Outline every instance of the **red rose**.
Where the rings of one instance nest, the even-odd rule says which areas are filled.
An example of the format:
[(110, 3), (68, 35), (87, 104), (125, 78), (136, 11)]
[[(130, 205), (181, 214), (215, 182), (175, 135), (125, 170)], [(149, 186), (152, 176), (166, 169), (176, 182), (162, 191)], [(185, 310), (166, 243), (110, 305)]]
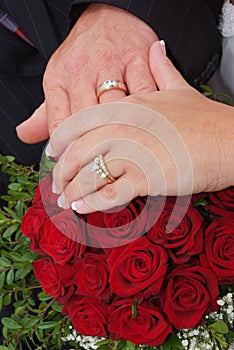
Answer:
[(85, 336), (94, 336), (107, 337), (108, 334), (107, 329), (107, 325), (108, 313), (107, 306), (99, 299), (88, 297), (84, 297), (80, 296), (75, 298), (66, 305), (63, 310), (64, 313), (67, 313), (75, 329), (81, 334)]
[[(159, 217), (148, 234), (148, 237), (154, 242), (168, 249), (168, 254), (176, 264), (188, 262), (191, 256), (201, 252), (203, 245), (203, 237), (202, 218), (198, 211), (193, 207), (191, 203), (188, 207), (183, 205), (182, 200), (179, 205), (173, 201), (167, 199), (164, 208)], [(172, 227), (167, 224), (171, 219)]]
[(126, 246), (113, 249), (108, 259), (108, 264), (110, 268), (110, 284), (113, 292), (122, 297), (127, 297), (135, 295), (138, 293), (142, 293), (146, 297), (150, 295), (159, 293), (167, 268), (167, 263), (168, 257), (166, 251), (161, 247), (151, 242), (146, 237), (142, 237)]
[(49, 217), (58, 213), (62, 211), (62, 208), (58, 207), (57, 203), (58, 195), (53, 193), (52, 190), (52, 178), (50, 175), (47, 179), (47, 177), (43, 177), (40, 181), (35, 193), (33, 201), (32, 200), (33, 205), (37, 205), (44, 206), (45, 210), (46, 210)]
[(24, 235), (31, 240), (31, 242), (30, 249), (39, 254), (45, 255), (45, 253), (41, 248), (39, 244), (41, 238), (43, 234), (44, 224), (44, 223), (48, 218), (47, 214), (43, 207), (41, 206), (36, 206), (36, 205), (29, 208), (23, 218), (21, 228), (23, 236)]
[(73, 266), (74, 276), (74, 281), (78, 288), (78, 294), (83, 295), (97, 297), (104, 299), (109, 299), (112, 294), (109, 283), (109, 271), (107, 263), (105, 254), (96, 254), (88, 252), (84, 256), (84, 257), (76, 261)]
[(209, 193), (209, 201), (215, 206), (229, 211), (234, 212), (234, 186), (228, 188), (227, 189), (215, 192)]
[(110, 335), (112, 339), (125, 339), (137, 344), (146, 344), (154, 346), (161, 345), (172, 331), (172, 327), (158, 306), (145, 300), (136, 305), (136, 317), (133, 317), (132, 307), (133, 299), (124, 299), (116, 298), (109, 307), (109, 323)]
[(206, 313), (218, 310), (218, 306), (216, 301), (219, 294), (217, 278), (211, 270), (200, 266), (181, 264), (178, 266), (168, 275), (165, 295), (162, 296), (162, 300), (164, 305), (163, 309), (165, 313), (174, 326), (178, 329), (192, 328), (198, 325), (202, 320), (204, 313)]
[(34, 272), (36, 277), (40, 282), (45, 292), (54, 298), (60, 300), (60, 302), (68, 301), (68, 296), (74, 292), (74, 287), (68, 292), (67, 288), (73, 285), (73, 275), (72, 270), (70, 265), (66, 265), (62, 266), (56, 264), (49, 258), (42, 258), (33, 262)]
[(89, 240), (92, 246), (102, 247), (104, 248), (113, 247), (117, 246), (124, 245), (135, 240), (141, 236), (145, 233), (145, 228), (148, 218), (148, 206), (145, 198), (139, 198), (141, 197), (135, 199), (131, 202), (125, 207), (115, 208), (115, 212), (98, 212), (88, 215), (88, 230)]
[(201, 260), (203, 264), (210, 267), (214, 272), (217, 276), (218, 280), (220, 284), (234, 284), (234, 218), (222, 218), (216, 220), (212, 222), (205, 232), (205, 253), (201, 255)]
[(80, 256), (85, 250), (85, 246), (78, 243), (81, 240), (84, 244), (85, 236), (85, 222), (72, 212), (74, 211), (70, 210), (64, 210), (60, 213), (54, 216), (47, 220), (44, 224), (44, 234), (42, 238), (39, 243), (41, 248), (57, 263), (62, 265), (69, 261), (70, 262)]

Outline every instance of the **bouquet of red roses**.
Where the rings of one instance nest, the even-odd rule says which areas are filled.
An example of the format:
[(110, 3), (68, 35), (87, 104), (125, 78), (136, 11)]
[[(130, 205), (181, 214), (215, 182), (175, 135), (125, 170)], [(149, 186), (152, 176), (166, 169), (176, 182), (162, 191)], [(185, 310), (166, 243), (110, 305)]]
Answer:
[(164, 343), (169, 334), (176, 330), (194, 327), (203, 323), (206, 314), (218, 310), (218, 301), (221, 285), (234, 285), (234, 187), (219, 192), (179, 198), (169, 197), (138, 197), (124, 207), (111, 212), (98, 212), (86, 215), (80, 215), (71, 210), (63, 210), (57, 206), (57, 196), (51, 192), (51, 178), (44, 177), (40, 182), (31, 206), (24, 217), (22, 225), (22, 233), (31, 240), (30, 249), (43, 256), (33, 263), (35, 275), (40, 281), (45, 292), (64, 305), (63, 312), (69, 316), (75, 329), (82, 335), (109, 337), (114, 340), (128, 340), (136, 344), (147, 344), (155, 347)]

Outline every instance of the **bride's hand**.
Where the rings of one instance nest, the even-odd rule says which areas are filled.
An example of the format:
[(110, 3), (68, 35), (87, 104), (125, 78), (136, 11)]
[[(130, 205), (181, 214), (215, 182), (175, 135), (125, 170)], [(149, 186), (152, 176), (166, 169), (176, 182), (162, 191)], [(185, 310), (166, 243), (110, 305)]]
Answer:
[[(234, 121), (232, 108), (207, 99), (187, 84), (162, 51), (158, 41), (151, 47), (150, 58), (151, 70), (160, 91), (151, 93), (133, 95), (121, 100), (125, 103), (113, 103), (96, 106), (78, 113), (64, 122), (54, 133), (47, 148), (47, 152), (60, 159), (53, 170), (54, 188), (59, 195), (59, 205), (66, 208), (71, 206), (80, 213), (85, 213), (101, 210), (105, 210), (125, 203), (139, 195), (181, 195), (206, 191), (218, 190), (234, 184), (233, 139)], [(116, 181), (109, 183), (92, 171), (93, 161), (99, 154), (103, 154), (106, 166)]]

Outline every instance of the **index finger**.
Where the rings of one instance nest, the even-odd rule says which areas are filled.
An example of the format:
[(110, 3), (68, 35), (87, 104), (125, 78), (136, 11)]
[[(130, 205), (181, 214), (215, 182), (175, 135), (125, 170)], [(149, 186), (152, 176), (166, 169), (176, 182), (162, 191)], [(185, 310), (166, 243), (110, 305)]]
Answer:
[[(109, 103), (92, 106), (77, 113), (66, 119), (60, 127), (55, 130), (51, 136), (50, 141), (46, 148), (46, 153), (48, 156), (59, 157), (70, 143), (84, 134), (93, 129), (109, 124), (130, 124), (134, 125), (139, 124), (142, 119), (143, 119), (142, 114), (147, 108), (142, 111), (142, 106), (134, 104), (119, 102), (112, 102)], [(148, 109), (151, 116), (153, 111)]]
[(70, 104), (69, 96), (68, 95), (66, 91), (60, 87), (54, 87), (49, 90), (45, 90), (45, 95), (46, 111), (48, 119), (48, 126), (49, 134), (51, 135), (55, 129), (57, 129), (67, 117), (71, 115)]

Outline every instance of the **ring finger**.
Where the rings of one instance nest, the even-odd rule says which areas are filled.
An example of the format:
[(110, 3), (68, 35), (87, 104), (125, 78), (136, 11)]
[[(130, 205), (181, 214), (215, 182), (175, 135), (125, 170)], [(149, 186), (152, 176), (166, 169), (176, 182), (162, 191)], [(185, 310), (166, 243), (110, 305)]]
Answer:
[[(90, 194), (96, 192), (108, 184), (112, 183), (113, 181), (108, 180), (103, 171), (99, 174), (97, 174), (95, 169), (101, 169), (96, 167), (95, 159), (93, 162), (87, 165), (80, 169), (79, 173), (74, 177), (72, 181), (68, 183), (64, 190), (61, 194), (58, 200), (58, 205), (62, 208), (67, 209), (71, 207), (71, 203), (85, 197)], [(105, 167), (108, 174), (116, 180), (125, 173), (124, 166), (124, 162), (118, 159), (114, 159), (109, 153), (105, 157)]]
[[(106, 103), (110, 102), (115, 101), (124, 97), (128, 94), (127, 87), (124, 82), (123, 75), (120, 71), (119, 69), (114, 70), (114, 69), (110, 67), (109, 71), (103, 73), (99, 75), (96, 88), (97, 88), (96, 92), (99, 103)], [(114, 88), (112, 83), (111, 85), (112, 80), (113, 81), (115, 86), (115, 84), (120, 82), (119, 87)], [(99, 89), (101, 89), (101, 92), (99, 92)]]

